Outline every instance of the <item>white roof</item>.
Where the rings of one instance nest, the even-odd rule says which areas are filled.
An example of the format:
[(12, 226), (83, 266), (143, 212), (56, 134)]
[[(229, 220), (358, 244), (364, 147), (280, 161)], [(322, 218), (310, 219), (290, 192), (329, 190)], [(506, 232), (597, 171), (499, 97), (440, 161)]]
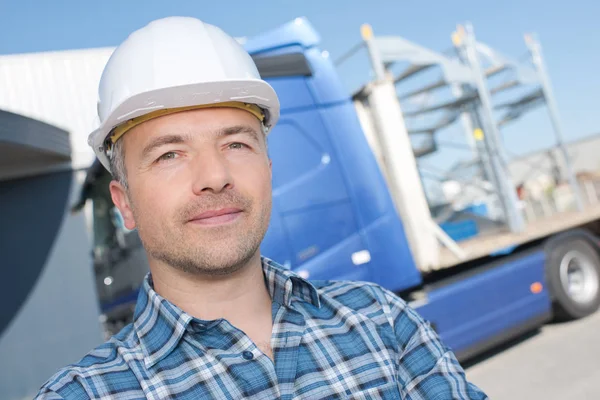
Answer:
[(89, 167), (94, 159), (94, 154), (87, 144), (87, 136), (98, 124), (96, 108), (98, 86), (102, 71), (114, 48), (88, 49), (8, 55), (0, 55), (0, 109), (31, 117), (69, 131), (72, 149), (73, 168)]

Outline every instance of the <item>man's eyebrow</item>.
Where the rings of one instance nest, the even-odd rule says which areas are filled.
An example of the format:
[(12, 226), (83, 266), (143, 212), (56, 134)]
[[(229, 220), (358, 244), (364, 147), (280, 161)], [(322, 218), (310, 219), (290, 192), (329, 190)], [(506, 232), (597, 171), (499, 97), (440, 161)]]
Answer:
[(236, 125), (234, 126), (230, 126), (219, 130), (218, 136), (222, 137), (237, 134), (243, 133), (248, 134), (254, 138), (259, 143), (259, 136), (257, 132), (254, 128), (249, 125)]
[[(144, 148), (142, 152), (142, 159), (148, 157), (151, 152), (162, 146), (170, 144), (180, 144), (191, 140), (189, 135), (172, 134), (168, 134), (156, 138), (150, 141)], [(230, 126), (219, 130), (217, 134), (218, 137), (223, 137), (231, 135), (243, 133), (248, 134), (254, 138), (259, 143), (259, 136), (256, 130), (249, 125), (236, 125), (234, 126)]]
[(187, 138), (181, 135), (177, 134), (170, 134), (168, 135), (164, 135), (156, 138), (150, 141), (144, 148), (142, 152), (142, 159), (146, 158), (155, 149), (168, 144), (178, 144), (186, 142)]

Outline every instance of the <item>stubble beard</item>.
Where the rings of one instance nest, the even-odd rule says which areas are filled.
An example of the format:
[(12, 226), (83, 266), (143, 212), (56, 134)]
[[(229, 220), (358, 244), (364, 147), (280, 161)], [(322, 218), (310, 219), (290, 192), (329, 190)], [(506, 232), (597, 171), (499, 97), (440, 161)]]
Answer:
[[(239, 221), (234, 222), (237, 226), (213, 227), (195, 237), (192, 229), (186, 229), (187, 221), (198, 209), (217, 208), (208, 206), (200, 207), (190, 205), (177, 214), (175, 228), (172, 224), (170, 229), (166, 229), (154, 223), (138, 225), (139, 236), (148, 255), (172, 268), (191, 275), (219, 277), (233, 274), (247, 265), (252, 258), (256, 256), (268, 228), (271, 210), (271, 198), (263, 204), (258, 204), (238, 195), (233, 195), (214, 203), (228, 206), (234, 204), (244, 209)], [(136, 215), (134, 210), (134, 218), (139, 221), (146, 221), (143, 215)], [(204, 243), (200, 242), (203, 238), (208, 240)]]

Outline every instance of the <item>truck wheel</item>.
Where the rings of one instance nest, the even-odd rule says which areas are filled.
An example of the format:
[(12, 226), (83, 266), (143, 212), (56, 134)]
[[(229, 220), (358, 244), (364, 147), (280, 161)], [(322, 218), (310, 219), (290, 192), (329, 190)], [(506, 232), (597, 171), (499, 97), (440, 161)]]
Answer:
[(566, 240), (550, 251), (547, 267), (547, 276), (550, 292), (553, 298), (554, 313), (557, 320), (569, 320), (581, 318), (591, 314), (599, 308), (600, 304), (600, 258), (597, 251), (589, 242), (582, 238), (574, 238)]

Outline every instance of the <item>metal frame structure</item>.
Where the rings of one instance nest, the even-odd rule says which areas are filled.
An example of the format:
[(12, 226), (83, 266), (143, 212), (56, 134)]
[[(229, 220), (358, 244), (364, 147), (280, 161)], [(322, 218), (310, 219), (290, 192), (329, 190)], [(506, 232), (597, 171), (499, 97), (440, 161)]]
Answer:
[[(446, 115), (427, 128), (406, 131), (410, 135), (428, 133), (433, 137), (436, 131), (452, 124), (460, 117), (464, 125), (488, 132), (483, 138), (485, 148), (478, 146), (477, 153), (485, 166), (486, 174), (490, 176), (501, 202), (507, 225), (512, 232), (518, 232), (524, 230), (524, 221), (519, 209), (515, 188), (511, 184), (506, 161), (503, 157), (497, 138), (498, 134), (492, 112), (492, 106), (483, 71), (481, 70), (477, 52), (473, 50), (475, 45), (469, 45), (465, 48), (466, 64), (462, 62), (425, 48), (400, 37), (393, 36), (373, 37), (365, 43), (376, 78), (381, 80), (387, 76), (397, 85), (423, 71), (436, 66), (442, 69), (442, 79), (430, 84), (399, 96), (400, 100), (405, 99), (445, 87), (451, 87), (455, 96), (453, 100), (412, 112), (404, 112), (405, 118), (447, 109)], [(394, 76), (389, 69), (398, 62), (409, 62), (409, 67), (399, 74)], [(428, 153), (423, 151), (414, 155), (417, 156)], [(474, 38), (464, 43), (475, 43)], [(437, 149), (434, 139), (432, 148)]]
[[(418, 158), (438, 150), (441, 146), (436, 139), (435, 133), (460, 119), (467, 134), (467, 140), (472, 150), (475, 161), (481, 164), (483, 182), (490, 181), (498, 196), (507, 226), (512, 233), (522, 232), (525, 228), (525, 222), (516, 191), (508, 170), (508, 160), (500, 140), (500, 128), (537, 106), (546, 103), (556, 137), (557, 146), (560, 150), (566, 167), (566, 174), (573, 192), (577, 210), (584, 210), (579, 187), (564, 144), (561, 124), (549, 77), (547, 73), (539, 42), (530, 35), (525, 36), (534, 68), (515, 61), (476, 40), (473, 27), (468, 24), (459, 27), (452, 37), (455, 48), (455, 58), (428, 49), (397, 36), (373, 36), (370, 26), (362, 26), (363, 38), (365, 30), (371, 32), (368, 40), (352, 49), (351, 54), (366, 46), (376, 81), (390, 79), (397, 85), (416, 75), (433, 67), (440, 67), (443, 78), (432, 83), (399, 95), (397, 100), (406, 100), (418, 95), (429, 94), (438, 89), (449, 87), (453, 96), (452, 100), (413, 111), (403, 111), (403, 117), (413, 117), (446, 109), (445, 115), (429, 126), (417, 129), (405, 129), (409, 135), (428, 135), (429, 139), (424, 146), (413, 148), (414, 157)], [(494, 104), (493, 96), (508, 89), (536, 84), (534, 89), (517, 99), (503, 104)], [(488, 79), (510, 69), (516, 77), (490, 89)], [(391, 67), (400, 62), (408, 62), (409, 66), (398, 74), (392, 74)], [(493, 110), (507, 110), (500, 120), (496, 120)], [(484, 60), (491, 66), (484, 67)], [(342, 59), (349, 58), (347, 53)]]
[(558, 110), (549, 76), (547, 72), (543, 56), (540, 42), (532, 36), (526, 34), (525, 41), (529, 48), (534, 66), (535, 66), (540, 79), (541, 89), (546, 103), (556, 136), (557, 146), (560, 150), (564, 159), (565, 164), (567, 171), (567, 175), (576, 200), (578, 210), (583, 210), (583, 204), (581, 190), (578, 183), (564, 142), (562, 128), (560, 121)]
[(494, 181), (502, 203), (509, 229), (513, 232), (519, 232), (525, 229), (524, 219), (518, 207), (518, 200), (515, 187), (512, 183), (508, 170), (508, 164), (499, 140), (499, 132), (493, 116), (493, 107), (487, 83), (487, 75), (481, 66), (474, 31), (472, 25), (467, 25), (466, 29), (460, 31), (459, 35), (464, 38), (463, 42), (467, 62), (470, 67), (474, 77), (478, 96), (480, 113), (479, 114), (482, 119), (485, 134), (483, 136), (486, 151), (495, 177)]
[(498, 129), (520, 117), (525, 113), (541, 105), (546, 105), (556, 138), (556, 147), (560, 150), (565, 166), (567, 179), (573, 193), (577, 210), (581, 212), (584, 208), (581, 193), (564, 140), (563, 130), (560, 121), (559, 114), (551, 83), (542, 54), (540, 42), (532, 35), (527, 34), (524, 39), (529, 51), (530, 61), (533, 67), (507, 57), (481, 42), (476, 42), (475, 47), (480, 56), (488, 61), (491, 65), (486, 71), (486, 75), (490, 77), (508, 69), (512, 70), (515, 77), (488, 90), (492, 96), (501, 92), (521, 86), (535, 86), (530, 91), (515, 100), (497, 105), (493, 108), (506, 110), (503, 117), (497, 122)]

